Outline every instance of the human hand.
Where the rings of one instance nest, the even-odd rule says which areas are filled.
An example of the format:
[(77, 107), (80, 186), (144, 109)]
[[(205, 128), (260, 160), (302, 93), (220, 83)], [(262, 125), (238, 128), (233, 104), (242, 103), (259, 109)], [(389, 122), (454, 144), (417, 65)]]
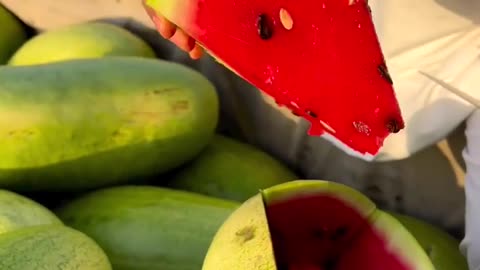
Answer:
[[(199, 59), (203, 54), (203, 49), (197, 44), (195, 40), (162, 15), (154, 11), (148, 6), (144, 6), (147, 12), (154, 24), (157, 30), (163, 38), (169, 40), (178, 47), (189, 54), (192, 59)], [(368, 4), (369, 0), (364, 0)]]
[(155, 12), (149, 7), (145, 6), (147, 12), (154, 24), (157, 30), (162, 37), (170, 41), (183, 51), (187, 52), (192, 59), (199, 59), (203, 54), (203, 49), (197, 44), (195, 40), (163, 16)]

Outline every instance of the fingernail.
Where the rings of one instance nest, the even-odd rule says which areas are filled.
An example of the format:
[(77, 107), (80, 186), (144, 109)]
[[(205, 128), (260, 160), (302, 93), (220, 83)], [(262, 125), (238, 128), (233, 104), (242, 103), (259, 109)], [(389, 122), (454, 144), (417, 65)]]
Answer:
[(195, 44), (195, 47), (191, 50), (189, 54), (190, 56), (193, 60), (197, 60), (201, 58), (203, 54), (203, 51), (201, 47), (197, 44)]

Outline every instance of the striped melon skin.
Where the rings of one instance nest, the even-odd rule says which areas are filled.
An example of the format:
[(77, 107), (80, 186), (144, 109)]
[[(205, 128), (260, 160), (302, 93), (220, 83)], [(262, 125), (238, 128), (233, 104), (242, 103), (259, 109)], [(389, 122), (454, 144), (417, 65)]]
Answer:
[(160, 60), (137, 57), (106, 57), (95, 59), (79, 59), (41, 65), (15, 67), (7, 66), (0, 68), (0, 157), (0, 186), (17, 191), (80, 191), (114, 184), (137, 182), (180, 166), (194, 157), (209, 143), (214, 134), (219, 115), (219, 101), (214, 86), (201, 74), (182, 65)]
[(66, 226), (48, 209), (24, 196), (5, 190), (0, 190), (0, 269), (21, 270), (53, 269), (72, 270), (112, 270), (111, 266), (105, 253), (91, 238), (80, 232)]
[(126, 30), (118, 26), (111, 24), (95, 22), (82, 23), (70, 25), (40, 33), (30, 39), (21, 46), (13, 55), (7, 64), (14, 66), (22, 66), (44, 64), (62, 61), (78, 59), (88, 59), (115, 56), (133, 56), (149, 58), (155, 58), (156, 54), (153, 50), (145, 41)]
[(200, 270), (209, 245), (215, 233), (222, 223), (239, 204), (235, 202), (214, 198), (189, 192), (151, 186), (120, 186), (95, 191), (82, 196), (71, 201), (56, 211), (60, 218), (68, 225), (86, 234), (96, 241), (106, 252), (115, 270), (150, 270), (154, 269), (169, 270)]

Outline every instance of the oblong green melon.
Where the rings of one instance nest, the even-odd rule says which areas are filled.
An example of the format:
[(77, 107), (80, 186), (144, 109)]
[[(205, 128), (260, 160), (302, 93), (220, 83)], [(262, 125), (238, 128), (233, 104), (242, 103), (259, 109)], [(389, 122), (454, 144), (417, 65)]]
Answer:
[(10, 58), (19, 47), (27, 40), (27, 36), (26, 31), (20, 21), (1, 4), (0, 5), (0, 25), (1, 29), (0, 34), (0, 64), (6, 64)]
[(180, 165), (193, 158), (210, 142), (218, 121), (218, 97), (213, 85), (201, 74), (187, 67), (170, 62), (136, 57), (108, 57), (97, 59), (73, 60), (43, 65), (16, 67), (4, 66), (0, 70), (0, 186), (16, 190), (74, 191), (131, 181), (137, 181), (158, 173), (162, 173)]
[(42, 64), (75, 59), (80, 59), (95, 58), (113, 56), (136, 56), (152, 58), (156, 56), (152, 48), (144, 41), (127, 30), (112, 24), (94, 22), (83, 23), (70, 25), (40, 33), (29, 40), (19, 48), (11, 58), (8, 64), (16, 66)]
[(392, 216), (377, 209), (374, 203), (357, 191), (341, 184), (316, 180), (298, 180), (278, 185), (264, 190), (247, 201), (233, 212), (220, 228), (213, 240), (206, 257), (202, 269), (207, 270), (227, 269), (234, 270), (245, 270), (249, 269), (264, 270), (289, 269), (300, 270), (385, 270), (433, 270), (434, 266), (420, 245), (410, 233)]
[(21, 270), (55, 269), (70, 270), (111, 270), (111, 266), (104, 252), (93, 240), (81, 233), (65, 226), (52, 212), (36, 202), (24, 196), (5, 190), (0, 190), (0, 269)]
[(66, 224), (87, 234), (98, 243), (106, 252), (115, 270), (197, 270), (201, 268), (202, 262), (214, 234), (221, 224), (239, 204), (234, 202), (213, 198), (198, 194), (150, 186), (121, 186), (95, 191), (75, 199), (56, 211), (59, 216)]
[(60, 219), (49, 210), (42, 205), (28, 198), (6, 190), (0, 190), (0, 234), (7, 233), (25, 227), (43, 225), (59, 225), (63, 224)]
[(44, 225), (24, 228), (0, 235), (0, 269), (19, 270), (59, 269), (66, 270), (112, 270), (111, 266), (105, 254), (97, 244), (85, 235), (77, 231), (62, 225)]
[(295, 174), (279, 161), (262, 151), (252, 146), (225, 136), (217, 134), (199, 156), (194, 159), (190, 164), (173, 176), (172, 180), (168, 182), (168, 187), (196, 192), (207, 195), (227, 199), (239, 201), (243, 201), (255, 195), (260, 189), (264, 189), (291, 180), (298, 179)]

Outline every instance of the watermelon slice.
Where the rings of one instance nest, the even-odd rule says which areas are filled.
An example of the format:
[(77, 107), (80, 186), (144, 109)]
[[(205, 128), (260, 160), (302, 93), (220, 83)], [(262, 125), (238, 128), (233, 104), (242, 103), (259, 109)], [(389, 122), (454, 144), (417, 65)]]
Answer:
[(191, 36), (214, 57), (241, 77), (275, 99), (278, 104), (288, 107), (293, 113), (306, 119), (311, 123), (309, 135), (321, 135), (326, 132), (352, 149), (362, 154), (376, 154), (389, 134), (398, 132), (405, 127), (388, 71), (372, 20), (370, 10), (365, 0), (175, 0), (144, 0), (146, 8), (152, 18), (161, 14), (182, 29)]
[(388, 214), (376, 208), (370, 200), (358, 192), (344, 185), (318, 180), (297, 180), (272, 187), (251, 198), (233, 212), (220, 228), (212, 241), (203, 265), (203, 270), (229, 269), (234, 270), (386, 270), (435, 270), (432, 262), (420, 244), (399, 221)]

